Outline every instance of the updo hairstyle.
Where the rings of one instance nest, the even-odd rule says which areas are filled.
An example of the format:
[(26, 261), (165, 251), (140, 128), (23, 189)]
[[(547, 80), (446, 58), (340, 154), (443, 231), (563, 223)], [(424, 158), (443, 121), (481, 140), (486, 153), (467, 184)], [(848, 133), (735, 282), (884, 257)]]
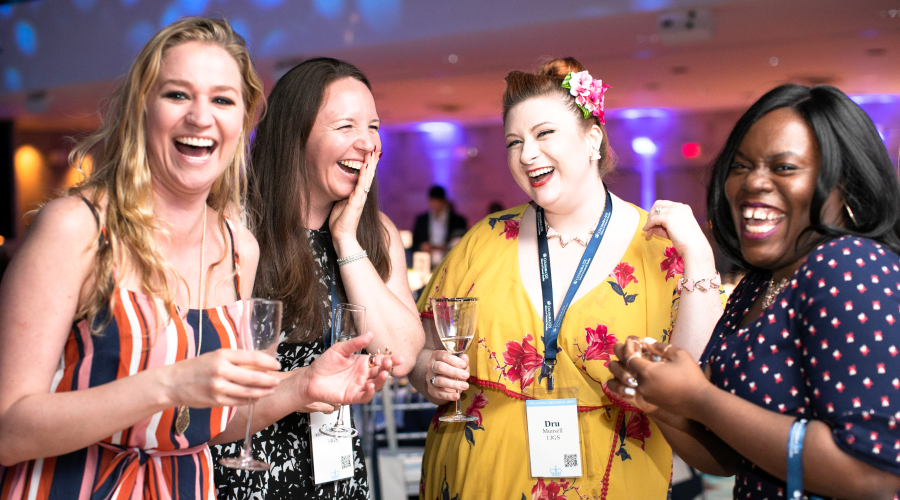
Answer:
[(511, 71), (505, 79), (507, 86), (503, 95), (502, 102), (503, 107), (502, 116), (505, 124), (509, 112), (515, 105), (530, 99), (550, 95), (556, 95), (562, 100), (583, 125), (584, 132), (589, 130), (592, 125), (598, 125), (602, 133), (602, 140), (599, 149), (602, 158), (597, 163), (600, 175), (604, 176), (613, 170), (615, 165), (615, 159), (609, 144), (608, 135), (604, 124), (599, 121), (598, 117), (591, 114), (587, 119), (583, 118), (583, 113), (568, 90), (562, 87), (562, 83), (570, 71), (576, 73), (587, 70), (577, 60), (571, 57), (553, 59), (541, 64), (535, 73), (527, 73), (519, 71)]

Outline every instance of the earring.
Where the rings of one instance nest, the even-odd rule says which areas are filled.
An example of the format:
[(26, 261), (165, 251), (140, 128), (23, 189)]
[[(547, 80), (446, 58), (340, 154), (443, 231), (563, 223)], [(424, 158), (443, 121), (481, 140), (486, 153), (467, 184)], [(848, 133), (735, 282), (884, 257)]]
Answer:
[(854, 226), (858, 227), (858, 224), (854, 214), (847, 203), (845, 201), (844, 206), (844, 207), (846, 211), (854, 225)]
[(599, 149), (592, 146), (590, 149), (590, 160), (594, 161), (595, 160), (600, 160), (602, 157), (600, 153)]

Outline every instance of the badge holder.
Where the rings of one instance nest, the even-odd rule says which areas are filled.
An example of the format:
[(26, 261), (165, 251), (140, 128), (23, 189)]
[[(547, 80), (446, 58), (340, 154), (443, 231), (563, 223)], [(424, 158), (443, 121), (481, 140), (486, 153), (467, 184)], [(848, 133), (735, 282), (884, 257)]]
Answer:
[[(582, 477), (582, 460), (577, 405), (578, 387), (556, 387), (552, 368), (554, 364), (544, 367), (531, 395), (534, 399), (526, 401), (526, 419), (531, 478), (544, 478)], [(540, 383), (541, 378), (547, 382), (546, 386)]]
[(337, 423), (337, 412), (326, 414), (319, 412), (309, 413), (310, 419), (311, 443), (314, 478), (315, 485), (353, 477), (354, 473), (353, 440), (348, 438), (339, 438), (326, 435), (321, 432), (322, 425)]
[[(607, 189), (603, 214), (585, 249), (577, 269), (557, 313), (554, 315), (550, 254), (547, 235), (549, 227), (545, 222), (543, 207), (536, 207), (535, 214), (542, 296), (544, 308), (543, 320), (544, 326), (544, 356), (541, 373), (531, 395), (534, 399), (526, 401), (526, 420), (531, 476), (543, 478), (582, 477), (582, 465), (580, 434), (578, 426), (577, 387), (557, 387), (554, 375), (558, 346), (557, 341), (564, 317), (598, 249), (612, 215), (612, 201), (610, 193)], [(541, 385), (546, 380), (546, 386)]]

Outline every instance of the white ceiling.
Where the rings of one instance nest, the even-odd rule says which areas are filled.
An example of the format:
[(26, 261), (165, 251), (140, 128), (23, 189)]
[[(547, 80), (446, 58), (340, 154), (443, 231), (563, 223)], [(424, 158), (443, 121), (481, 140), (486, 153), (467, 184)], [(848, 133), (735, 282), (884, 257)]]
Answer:
[[(388, 124), (447, 118), (461, 122), (497, 120), (506, 72), (515, 69), (532, 70), (543, 56), (572, 55), (613, 88), (607, 94), (607, 108), (665, 107), (683, 111), (745, 108), (765, 91), (783, 82), (830, 83), (850, 94), (900, 94), (900, 3), (896, 0), (750, 0), (677, 2), (710, 10), (715, 23), (712, 38), (691, 43), (665, 44), (657, 39), (659, 11), (646, 10), (647, 0), (578, 2), (581, 16), (541, 24), (525, 18), (502, 29), (484, 30), (485, 22), (469, 22), (463, 31), (431, 37), (421, 33), (403, 39), (359, 45), (322, 47), (315, 52), (282, 50), (275, 56), (255, 59), (268, 87), (293, 64), (307, 57), (324, 55), (345, 59), (357, 65), (371, 78), (381, 118)], [(92, 113), (114, 84), (108, 79), (98, 82), (48, 88), (36, 96), (31, 92), (0, 95), (0, 116), (15, 117), (18, 127), (29, 129), (91, 128), (98, 120)], [(530, 2), (489, 0), (512, 10)], [(584, 3), (595, 3), (597, 12), (586, 10)], [(459, 59), (454, 65), (447, 60), (452, 53)], [(666, 0), (657, 0), (655, 5), (674, 5)], [(425, 0), (406, 0), (408, 6)], [(26, 103), (32, 93), (31, 112)]]

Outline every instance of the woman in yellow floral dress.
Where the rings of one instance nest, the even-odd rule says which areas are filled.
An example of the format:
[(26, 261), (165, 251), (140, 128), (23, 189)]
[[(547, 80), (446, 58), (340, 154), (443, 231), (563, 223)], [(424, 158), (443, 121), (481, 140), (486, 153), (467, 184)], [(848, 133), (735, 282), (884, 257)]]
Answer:
[[(510, 72), (504, 97), (504, 119), (510, 171), (517, 183), (534, 202), (491, 215), (474, 226), (436, 270), (419, 303), (428, 338), (410, 379), (433, 403), (442, 404), (429, 430), (422, 470), (422, 499), (462, 500), (487, 499), (666, 498), (671, 476), (671, 451), (653, 421), (635, 409), (614, 398), (605, 386), (614, 345), (631, 334), (672, 343), (699, 356), (721, 311), (713, 258), (709, 244), (686, 205), (658, 200), (649, 214), (607, 192), (601, 177), (613, 168), (601, 107), (605, 86), (572, 58), (550, 61), (535, 74)], [(547, 383), (540, 378), (544, 357), (544, 302), (539, 257), (538, 213), (546, 219), (550, 273), (545, 274), (555, 316), (595, 229), (604, 235), (561, 323), (554, 374), (557, 387), (576, 387), (582, 478), (531, 477), (524, 400), (546, 397), (534, 389)], [(464, 355), (458, 358), (441, 349), (433, 324), (430, 298), (467, 296), (479, 299), (479, 314), (475, 337)], [(437, 418), (461, 398), (465, 413), (477, 419), (467, 423), (440, 422)], [(677, 325), (691, 321), (697, 329), (681, 332)], [(608, 225), (598, 224), (609, 203)], [(683, 294), (676, 290), (680, 277), (686, 284)]]

